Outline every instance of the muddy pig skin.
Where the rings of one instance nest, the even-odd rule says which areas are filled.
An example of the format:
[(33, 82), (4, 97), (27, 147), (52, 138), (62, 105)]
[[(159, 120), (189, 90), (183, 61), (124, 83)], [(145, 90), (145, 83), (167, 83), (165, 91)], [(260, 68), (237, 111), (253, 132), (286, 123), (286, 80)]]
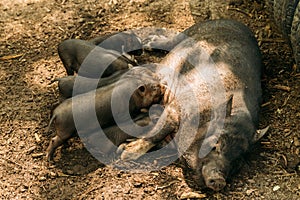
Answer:
[(74, 72), (79, 73), (81, 76), (93, 78), (105, 77), (109, 76), (115, 72), (120, 70), (127, 69), (133, 66), (136, 66), (137, 64), (135, 60), (129, 56), (122, 55), (120, 52), (113, 50), (103, 48), (92, 43), (91, 42), (77, 39), (70, 39), (66, 40), (59, 44), (58, 49), (58, 53), (61, 60), (65, 68), (68, 75), (74, 75)]
[(97, 82), (97, 88), (103, 87), (111, 84), (117, 81), (118, 81), (122, 74), (126, 73), (129, 69), (123, 69), (125, 70), (121, 70), (114, 73), (108, 77), (97, 79), (88, 78), (80, 76), (66, 76), (61, 78), (57, 78), (53, 81), (58, 81), (58, 86), (60, 94), (63, 98), (69, 98), (75, 95), (73, 92), (75, 81), (77, 78), (79, 82), (80, 80), (80, 84), (77, 84), (76, 90), (76, 94), (80, 94), (85, 93), (90, 91), (91, 89), (89, 86), (94, 83)]
[[(52, 138), (48, 147), (46, 154), (48, 160), (51, 160), (55, 149), (72, 136), (75, 131), (82, 135), (94, 132), (101, 127), (102, 128), (108, 127), (114, 124), (116, 117), (124, 121), (128, 120), (127, 112), (128, 113), (133, 116), (139, 113), (140, 110), (160, 101), (161, 97), (161, 89), (159, 84), (152, 71), (143, 67), (136, 67), (125, 74), (120, 80), (113, 84), (99, 88), (93, 91), (79, 95), (68, 99), (63, 102), (53, 111), (53, 115), (49, 123), (49, 127), (54, 120), (55, 123), (56, 136)], [(113, 100), (118, 102), (112, 108), (112, 102)], [(113, 109), (117, 110), (117, 116), (113, 115)], [(132, 95), (128, 94), (128, 91), (133, 91)], [(123, 98), (127, 96), (130, 95), (128, 100)], [(116, 96), (112, 97), (113, 93)]]
[(147, 156), (146, 152), (168, 135), (176, 133), (174, 138), (177, 143), (179, 154), (193, 172), (197, 175), (195, 181), (200, 185), (218, 191), (224, 188), (229, 173), (235, 166), (234, 162), (242, 156), (255, 141), (258, 124), (258, 117), (261, 100), (261, 54), (255, 38), (249, 28), (239, 22), (232, 20), (213, 20), (195, 24), (174, 38), (167, 40), (162, 40), (158, 37), (154, 38), (150, 43), (145, 45), (150, 49), (163, 49), (168, 50), (172, 49), (157, 67), (156, 73), (162, 83), (167, 89), (164, 95), (163, 102), (165, 109), (157, 123), (149, 133), (147, 137), (141, 138), (128, 144), (120, 157), (125, 160), (133, 160), (138, 158), (142, 155)]

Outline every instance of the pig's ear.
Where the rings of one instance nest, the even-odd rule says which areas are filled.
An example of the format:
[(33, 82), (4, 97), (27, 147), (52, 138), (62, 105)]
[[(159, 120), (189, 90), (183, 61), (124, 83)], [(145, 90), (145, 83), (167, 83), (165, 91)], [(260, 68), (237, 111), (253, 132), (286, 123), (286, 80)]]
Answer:
[(231, 115), (232, 109), (233, 98), (233, 94), (232, 93), (229, 97), (229, 98), (226, 103), (226, 117), (229, 117)]
[(146, 87), (142, 85), (143, 86), (139, 86), (138, 89), (138, 91), (139, 95), (143, 97), (144, 96), (146, 95)]
[(254, 134), (253, 141), (256, 142), (263, 137), (268, 130), (269, 128), (269, 126), (265, 127), (267, 128), (256, 130), (256, 133)]

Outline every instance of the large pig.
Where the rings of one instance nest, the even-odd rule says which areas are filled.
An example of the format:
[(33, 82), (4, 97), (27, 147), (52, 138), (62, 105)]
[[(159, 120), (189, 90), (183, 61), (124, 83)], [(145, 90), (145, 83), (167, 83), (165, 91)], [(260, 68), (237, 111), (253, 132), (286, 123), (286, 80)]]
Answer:
[[(71, 137), (75, 131), (82, 135), (91, 133), (99, 130), (99, 128), (106, 128), (115, 124), (115, 120), (118, 119), (124, 122), (131, 119), (129, 117), (139, 113), (142, 108), (146, 108), (155, 103), (159, 102), (162, 92), (159, 84), (152, 72), (149, 68), (139, 67), (135, 67), (127, 73), (118, 81), (114, 83), (83, 94), (77, 95), (64, 101), (53, 111), (53, 115), (48, 126), (55, 120), (56, 136), (51, 139), (47, 152), (47, 157), (50, 161), (56, 148)], [(96, 88), (97, 83), (95, 83), (94, 88)], [(130, 95), (130, 91), (132, 91), (132, 95)], [(116, 103), (112, 104), (113, 100)]]
[(229, 173), (235, 166), (233, 162), (249, 149), (250, 145), (257, 140), (258, 117), (261, 100), (261, 56), (257, 42), (252, 33), (245, 25), (233, 20), (216, 20), (195, 24), (171, 40), (161, 40), (156, 37), (146, 47), (167, 50), (174, 48), (162, 61), (157, 67), (156, 74), (167, 89), (164, 95), (163, 102), (165, 109), (154, 128), (144, 137), (130, 143), (125, 147), (120, 159), (133, 160), (143, 155), (147, 156), (146, 152), (162, 140), (168, 135), (176, 133), (174, 137), (178, 147), (178, 151), (189, 167), (198, 175), (196, 180), (199, 184), (203, 183), (208, 187), (216, 191), (221, 190), (226, 184), (226, 180)]

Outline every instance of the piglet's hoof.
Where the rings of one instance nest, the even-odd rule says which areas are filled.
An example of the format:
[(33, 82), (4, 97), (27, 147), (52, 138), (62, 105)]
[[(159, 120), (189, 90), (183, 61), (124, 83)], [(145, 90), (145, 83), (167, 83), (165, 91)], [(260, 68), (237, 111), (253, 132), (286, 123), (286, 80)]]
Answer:
[(121, 155), (121, 160), (136, 160), (139, 158), (143, 155), (147, 153), (154, 145), (154, 144), (150, 142), (143, 139), (138, 139), (138, 140), (131, 142), (125, 146), (122, 147), (124, 150)]

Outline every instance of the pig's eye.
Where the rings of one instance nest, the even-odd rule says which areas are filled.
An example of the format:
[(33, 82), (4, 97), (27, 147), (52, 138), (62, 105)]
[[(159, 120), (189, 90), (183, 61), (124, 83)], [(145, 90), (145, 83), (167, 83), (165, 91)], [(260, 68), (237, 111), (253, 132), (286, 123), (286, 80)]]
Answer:
[(143, 92), (145, 91), (145, 87), (144, 86), (140, 86), (139, 89), (142, 93)]

